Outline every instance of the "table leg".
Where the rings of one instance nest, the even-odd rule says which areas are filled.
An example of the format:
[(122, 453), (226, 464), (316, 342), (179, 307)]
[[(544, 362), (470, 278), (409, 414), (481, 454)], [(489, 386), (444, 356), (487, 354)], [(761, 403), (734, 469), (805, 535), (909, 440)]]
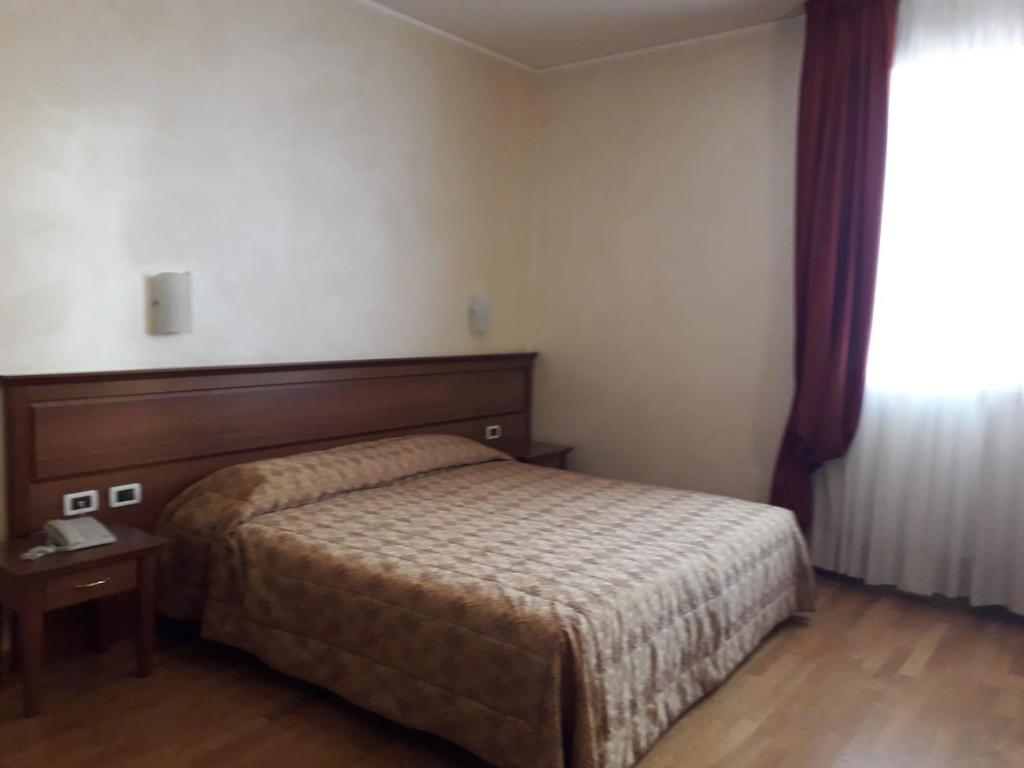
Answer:
[(37, 714), (40, 708), (39, 677), (43, 653), (43, 614), (39, 608), (30, 604), (18, 614), (18, 653), (22, 680), (24, 711), (25, 717), (31, 717)]
[(149, 676), (153, 670), (154, 638), (155, 634), (155, 556), (147, 555), (139, 559), (137, 602), (137, 631), (136, 642), (137, 664), (137, 674), (140, 678)]
[(7, 610), (7, 620), (9, 624), (9, 632), (10, 646), (8, 654), (8, 670), (12, 673), (20, 672), (19, 645), (18, 613), (14, 610), (9, 608)]
[[(8, 639), (4, 631), (10, 627), (10, 623), (7, 617), (10, 610), (4, 605), (0, 604), (0, 683), (3, 683), (9, 673), (9, 664), (11, 652), (10, 648), (6, 646), (5, 641)], [(13, 633), (10, 639), (13, 646)]]

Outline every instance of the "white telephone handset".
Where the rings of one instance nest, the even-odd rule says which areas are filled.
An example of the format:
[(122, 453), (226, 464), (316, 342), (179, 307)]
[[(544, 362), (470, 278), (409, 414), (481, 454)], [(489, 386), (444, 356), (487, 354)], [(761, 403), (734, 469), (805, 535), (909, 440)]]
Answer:
[(52, 553), (62, 551), (73, 551), (112, 543), (116, 541), (116, 536), (99, 521), (90, 516), (67, 520), (51, 520), (45, 524), (44, 529), (47, 539), (47, 544), (34, 547), (20, 555), (22, 559), (34, 560)]

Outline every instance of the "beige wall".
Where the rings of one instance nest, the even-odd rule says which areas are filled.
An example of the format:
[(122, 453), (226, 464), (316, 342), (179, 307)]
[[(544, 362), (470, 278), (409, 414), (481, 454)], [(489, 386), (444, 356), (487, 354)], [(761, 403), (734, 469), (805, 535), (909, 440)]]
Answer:
[[(527, 246), (528, 194), (537, 87), (536, 76), (351, 0), (0, 0), (0, 374), (522, 350), (532, 346)], [(145, 336), (143, 276), (165, 270), (194, 272), (195, 333), (173, 337)], [(493, 298), (493, 330), (480, 340), (466, 330), (466, 302), (478, 290)], [(5, 518), (0, 500), (0, 540), (4, 538)]]
[[(0, 0), (0, 374), (390, 356), (526, 349), (532, 342), (527, 301), (526, 214), (536, 76), (351, 0)], [(167, 270), (194, 272), (195, 333), (177, 338), (144, 335), (143, 275)], [(484, 291), (493, 298), (493, 330), (483, 341), (468, 334), (465, 316), (469, 293)]]
[(791, 20), (632, 57), (577, 67), (546, 76), (542, 110), (535, 239), (539, 293), (538, 321), (537, 436), (578, 445), (574, 466), (588, 472), (760, 499), (767, 497), (773, 460), (791, 395), (793, 212), (796, 117), (803, 20)]

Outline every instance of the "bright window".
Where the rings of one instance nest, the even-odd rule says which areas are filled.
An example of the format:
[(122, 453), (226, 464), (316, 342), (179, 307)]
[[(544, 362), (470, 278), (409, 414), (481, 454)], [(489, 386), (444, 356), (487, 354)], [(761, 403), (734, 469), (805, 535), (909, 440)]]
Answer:
[(954, 395), (1024, 387), (1024, 82), (1024, 41), (1007, 31), (1004, 40), (997, 25), (984, 45), (977, 45), (977, 33), (963, 44), (929, 48), (926, 39), (899, 58), (892, 75), (888, 161), (877, 293), (868, 371), (869, 389), (910, 393)]

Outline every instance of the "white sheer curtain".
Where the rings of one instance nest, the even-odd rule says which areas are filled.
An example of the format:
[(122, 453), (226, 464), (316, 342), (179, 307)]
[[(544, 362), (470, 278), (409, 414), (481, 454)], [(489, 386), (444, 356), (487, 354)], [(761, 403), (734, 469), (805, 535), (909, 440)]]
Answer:
[(968, 597), (973, 604), (1002, 604), (1024, 614), (1024, 0), (902, 0), (891, 92), (889, 144), (878, 283), (864, 412), (849, 455), (824, 467), (816, 476), (816, 516), (812, 539), (813, 561), (822, 567), (917, 593)]

